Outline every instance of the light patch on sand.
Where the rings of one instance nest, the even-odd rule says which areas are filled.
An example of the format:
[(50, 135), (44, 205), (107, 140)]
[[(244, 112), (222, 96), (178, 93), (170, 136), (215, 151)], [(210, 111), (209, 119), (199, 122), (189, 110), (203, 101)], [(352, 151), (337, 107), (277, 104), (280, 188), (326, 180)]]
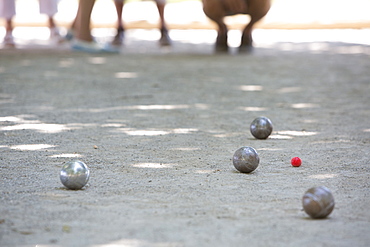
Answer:
[(309, 176), (310, 178), (321, 179), (326, 179), (338, 177), (338, 174), (316, 174), (318, 175), (313, 175)]
[(23, 145), (18, 145), (10, 146), (9, 148), (11, 149), (25, 151), (34, 151), (44, 149), (55, 147), (54, 145), (42, 144), (25, 144)]
[(176, 164), (171, 164), (155, 163), (136, 163), (138, 164), (134, 164), (131, 166), (138, 168), (150, 168), (157, 169), (170, 168), (174, 166)]

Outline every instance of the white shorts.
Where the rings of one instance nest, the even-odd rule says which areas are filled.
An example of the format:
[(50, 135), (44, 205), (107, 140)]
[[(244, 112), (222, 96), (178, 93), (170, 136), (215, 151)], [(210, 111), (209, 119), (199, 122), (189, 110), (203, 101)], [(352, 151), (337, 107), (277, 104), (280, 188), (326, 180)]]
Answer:
[(55, 15), (58, 11), (58, 4), (59, 0), (39, 0), (40, 12), (41, 14), (45, 14), (49, 16), (51, 16)]
[(0, 0), (0, 18), (10, 19), (15, 16), (16, 13), (15, 8), (15, 0)]

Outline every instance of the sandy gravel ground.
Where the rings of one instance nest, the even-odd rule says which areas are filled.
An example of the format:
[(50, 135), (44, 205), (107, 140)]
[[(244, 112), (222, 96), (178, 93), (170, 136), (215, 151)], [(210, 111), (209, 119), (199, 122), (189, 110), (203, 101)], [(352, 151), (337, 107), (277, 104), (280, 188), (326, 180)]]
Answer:
[[(338, 43), (278, 43), (268, 46), (258, 45), (253, 54), (212, 54), (212, 43), (202, 42), (192, 43), (175, 41), (173, 49), (159, 50), (154, 40), (138, 41), (128, 38), (126, 46), (119, 55), (95, 55), (71, 52), (67, 49), (44, 49), (0, 50), (0, 246), (254, 246), (369, 246), (370, 242), (370, 59), (369, 46)], [(327, 186), (335, 197), (336, 207), (328, 219), (312, 221), (302, 210), (301, 199), (304, 192), (312, 186)], [(63, 163), (75, 159), (83, 160), (91, 170), (90, 182), (82, 191), (66, 190), (59, 181), (59, 173)], [(241, 174), (232, 167), (232, 155), (240, 146), (252, 146), (258, 151), (261, 163), (252, 174)], [(249, 132), (249, 124), (256, 116), (268, 116), (274, 124), (274, 131), (268, 140), (255, 140)], [(304, 163), (298, 169), (290, 166), (290, 158), (300, 156)]]

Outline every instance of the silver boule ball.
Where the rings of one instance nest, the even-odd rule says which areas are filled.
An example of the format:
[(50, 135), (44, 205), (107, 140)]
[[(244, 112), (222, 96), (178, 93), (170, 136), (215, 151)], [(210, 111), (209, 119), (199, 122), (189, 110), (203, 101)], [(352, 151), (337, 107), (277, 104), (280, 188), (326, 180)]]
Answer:
[(62, 167), (60, 174), (60, 179), (63, 185), (69, 189), (75, 190), (79, 190), (80, 189), (86, 185), (89, 179), (90, 172), (87, 166), (84, 162), (77, 160), (76, 161), (72, 161), (65, 163)]
[(272, 123), (270, 119), (266, 117), (259, 117), (255, 119), (251, 122), (250, 129), (251, 133), (255, 138), (260, 139), (267, 139), (272, 132), (273, 128), (273, 127)]
[(332, 194), (329, 189), (323, 186), (318, 186), (320, 187), (315, 187), (310, 189), (306, 191), (302, 199), (302, 202), (304, 210), (311, 218), (318, 219), (327, 217), (333, 210), (335, 205), (334, 198)]
[(235, 151), (235, 152), (233, 156), (233, 164), (235, 168), (239, 171), (243, 173), (249, 173), (253, 171), (258, 167), (259, 163), (259, 158), (258, 154), (254, 148), (250, 147), (242, 147)]

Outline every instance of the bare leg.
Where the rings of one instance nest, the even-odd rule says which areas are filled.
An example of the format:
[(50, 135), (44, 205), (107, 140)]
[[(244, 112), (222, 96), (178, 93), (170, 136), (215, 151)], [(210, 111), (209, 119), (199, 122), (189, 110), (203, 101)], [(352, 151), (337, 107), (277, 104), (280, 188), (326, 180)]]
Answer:
[(251, 19), (250, 23), (247, 25), (243, 31), (242, 36), (241, 43), (239, 49), (241, 51), (246, 51), (250, 50), (251, 47), (252, 49), (253, 43), (252, 34), (253, 26), (255, 23), (255, 21)]
[(167, 29), (165, 21), (164, 14), (165, 3), (166, 2), (162, 1), (157, 0), (156, 3), (158, 11), (160, 18), (160, 29)]
[(93, 7), (95, 3), (95, 0), (80, 0), (79, 6), (77, 14), (76, 19), (75, 29), (76, 33), (75, 37), (79, 40), (87, 42), (92, 42), (93, 38), (91, 34), (90, 25), (91, 14)]
[(53, 18), (53, 16), (49, 16), (48, 18), (49, 28), (51, 29), (56, 28), (56, 26), (55, 22)]
[(74, 37), (74, 32), (76, 28), (76, 25), (77, 13), (76, 16), (73, 21), (71, 25), (67, 31), (67, 33), (64, 38), (64, 39), (68, 41), (72, 40)]
[(10, 48), (15, 47), (15, 45), (13, 37), (13, 18), (16, 14), (15, 1), (13, 0), (1, 0), (0, 5), (1, 12), (0, 14), (0, 18), (4, 18), (5, 20), (5, 25), (6, 33), (3, 41), (4, 47)]
[(7, 47), (15, 47), (15, 45), (12, 33), (13, 33), (13, 25), (12, 18), (8, 19), (6, 19), (6, 34), (4, 38), (4, 46)]
[(112, 45), (122, 45), (124, 37), (124, 27), (122, 19), (122, 15), (124, 4), (124, 0), (115, 0), (114, 2), (115, 4), (117, 16), (117, 32), (112, 42)]
[(168, 29), (165, 21), (164, 14), (165, 5), (165, 1), (161, 0), (156, 0), (157, 7), (160, 18), (160, 27), (161, 37), (159, 41), (161, 46), (170, 46), (171, 44), (171, 40), (168, 33)]
[(242, 35), (241, 44), (239, 48), (240, 51), (248, 51), (252, 48), (253, 44), (252, 33), (254, 24), (262, 19), (268, 12), (270, 8), (270, 0), (262, 0), (258, 1), (251, 1), (249, 6), (248, 12), (251, 16), (251, 20), (249, 24), (247, 25), (243, 31)]
[(227, 26), (221, 21), (219, 21), (217, 22), (218, 26), (218, 34), (216, 42), (216, 51), (219, 52), (227, 52), (228, 50), (228, 31)]
[(54, 40), (59, 43), (61, 43), (65, 40), (60, 36), (59, 31), (55, 23), (53, 16), (49, 16), (48, 19), (50, 34), (50, 39)]
[(91, 20), (91, 14), (96, 0), (80, 0), (79, 3), (78, 13), (77, 14), (75, 24), (75, 38), (72, 43), (72, 49), (87, 52), (94, 53), (105, 52), (114, 53), (118, 53), (119, 51), (115, 49), (111, 49), (110, 47), (103, 47), (95, 42), (91, 34), (90, 24)]
[(40, 14), (44, 14), (48, 16), (48, 25), (50, 32), (50, 38), (56, 41), (62, 41), (62, 40), (59, 34), (59, 31), (56, 24), (54, 20), (54, 16), (58, 11), (58, 4), (56, 0), (39, 0), (39, 8)]
[(124, 0), (119, 0), (121, 1), (114, 1), (116, 9), (117, 15), (117, 29), (124, 29), (123, 25), (122, 16), (124, 4)]
[(223, 19), (226, 14), (224, 6), (222, 5), (220, 1), (216, 0), (203, 0), (203, 8), (204, 12), (207, 16), (209, 18), (217, 24), (218, 28), (218, 33), (216, 41), (215, 48), (217, 52), (227, 52), (228, 50), (228, 45), (227, 41), (228, 37), (228, 30), (226, 25), (224, 24)]
[(8, 35), (8, 34), (12, 35), (13, 29), (12, 19), (7, 19), (6, 22), (6, 35)]

